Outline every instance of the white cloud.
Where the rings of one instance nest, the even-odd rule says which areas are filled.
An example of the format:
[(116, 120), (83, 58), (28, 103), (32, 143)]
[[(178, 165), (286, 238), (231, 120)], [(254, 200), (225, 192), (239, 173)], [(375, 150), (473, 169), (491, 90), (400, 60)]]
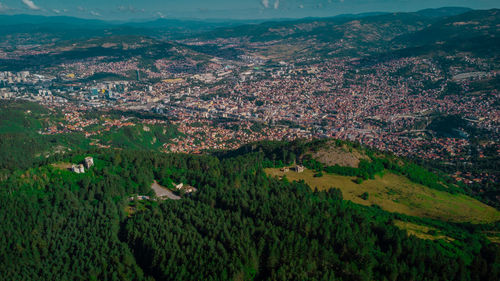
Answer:
[(36, 5), (32, 0), (22, 0), (22, 1), (29, 9), (34, 10), (41, 10), (41, 8)]
[(122, 12), (128, 12), (132, 13), (145, 12), (145, 10), (143, 9), (138, 9), (130, 5), (128, 6), (120, 5), (122, 6), (118, 6), (118, 10)]
[(275, 0), (274, 5), (274, 9), (278, 9), (280, 4), (280, 0)]
[(53, 9), (52, 11), (57, 14), (60, 14), (61, 12), (61, 10), (57, 9)]
[(90, 14), (94, 16), (99, 17), (101, 16), (101, 14), (95, 11), (90, 11)]
[(5, 11), (9, 10), (9, 7), (4, 4), (0, 2), (0, 11)]
[(269, 0), (261, 0), (261, 4), (266, 8), (269, 8)]

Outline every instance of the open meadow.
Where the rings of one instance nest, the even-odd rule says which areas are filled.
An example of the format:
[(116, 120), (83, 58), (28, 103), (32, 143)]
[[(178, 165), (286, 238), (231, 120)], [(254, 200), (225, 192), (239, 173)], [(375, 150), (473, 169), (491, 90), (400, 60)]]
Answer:
[[(320, 177), (315, 177), (315, 172), (308, 169), (301, 173), (290, 171), (285, 173), (276, 168), (264, 169), (268, 175), (280, 178), (284, 176), (290, 181), (298, 181), (303, 180), (313, 189), (324, 190), (332, 188), (339, 188), (342, 192), (344, 199), (366, 206), (377, 205), (387, 211), (400, 213), (412, 216), (430, 218), (454, 222), (488, 223), (500, 220), (500, 212), (494, 208), (487, 205), (471, 197), (461, 194), (453, 194), (432, 189), (412, 182), (403, 176), (388, 172), (381, 176), (377, 176), (372, 180), (367, 180), (359, 184), (354, 182), (355, 178), (325, 173)], [(361, 196), (366, 192), (368, 196)]]

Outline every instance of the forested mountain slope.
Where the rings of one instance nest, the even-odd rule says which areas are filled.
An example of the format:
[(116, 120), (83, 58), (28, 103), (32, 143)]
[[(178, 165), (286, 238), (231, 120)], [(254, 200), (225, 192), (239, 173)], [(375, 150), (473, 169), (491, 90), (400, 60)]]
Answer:
[[(265, 152), (238, 153), (216, 157), (120, 150), (95, 150), (84, 154), (76, 153), (57, 154), (32, 169), (15, 171), (0, 183), (1, 272), (3, 280), (39, 279), (48, 280), (88, 279), (97, 280), (386, 280), (498, 280), (499, 248), (486, 240), (478, 231), (495, 229), (494, 225), (470, 226), (427, 221), (440, 226), (454, 241), (419, 239), (400, 230), (392, 223), (394, 219), (419, 221), (415, 218), (388, 213), (376, 208), (362, 207), (342, 200), (342, 194), (336, 189), (320, 192), (311, 190), (306, 184), (269, 178), (262, 169), (267, 160)], [(161, 182), (181, 182), (195, 186), (200, 191), (177, 201), (148, 201), (134, 202), (135, 213), (126, 213), (132, 203), (127, 199), (134, 194), (153, 195), (150, 186), (154, 178)], [(56, 163), (79, 163), (88, 155), (94, 156), (95, 166), (83, 174), (75, 174), (60, 168)]]

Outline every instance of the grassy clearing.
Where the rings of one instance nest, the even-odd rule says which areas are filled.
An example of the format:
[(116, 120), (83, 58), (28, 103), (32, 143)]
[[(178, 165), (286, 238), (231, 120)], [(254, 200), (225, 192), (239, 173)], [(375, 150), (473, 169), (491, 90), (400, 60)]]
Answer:
[(496, 231), (487, 231), (483, 234), (485, 234), (487, 239), (491, 241), (493, 243), (500, 244), (500, 232)]
[(339, 165), (343, 167), (353, 167), (357, 168), (361, 159), (370, 160), (368, 156), (364, 152), (352, 147), (348, 147), (345, 143), (340, 147), (336, 146), (334, 141), (330, 141), (329, 143), (317, 151), (315, 152), (311, 152), (312, 158), (317, 160), (325, 165), (330, 166)]
[(67, 162), (61, 162), (57, 163), (54, 163), (50, 165), (58, 169), (63, 170), (67, 170), (71, 169), (72, 165), (71, 163)]
[(260, 49), (260, 53), (265, 56), (271, 59), (274, 59), (287, 58), (296, 54), (307, 50), (308, 49), (304, 46), (299, 44), (292, 45), (288, 44), (275, 44), (277, 45), (273, 45), (265, 47)]
[(439, 229), (431, 227), (421, 225), (409, 222), (395, 220), (394, 225), (403, 230), (406, 230), (407, 233), (421, 239), (436, 240), (444, 240), (448, 242), (456, 240), (450, 237), (449, 237), (442, 234)]
[(492, 236), (487, 236), (487, 239), (491, 241), (491, 242), (496, 244), (500, 244), (500, 237)]
[[(360, 184), (354, 182), (355, 178), (324, 173), (323, 177), (314, 177), (315, 172), (307, 169), (302, 173), (291, 171), (285, 173), (276, 168), (268, 168), (266, 174), (280, 178), (286, 174), (287, 179), (291, 181), (303, 180), (314, 189), (323, 190), (334, 188), (339, 188), (342, 192), (344, 199), (363, 205), (377, 205), (387, 211), (400, 213), (412, 216), (423, 217), (455, 222), (489, 223), (500, 220), (500, 212), (494, 208), (482, 203), (477, 200), (462, 194), (452, 194), (447, 192), (435, 190), (412, 182), (405, 177), (388, 172), (382, 176), (378, 176), (373, 180), (367, 180)], [(361, 195), (368, 192), (368, 198)]]

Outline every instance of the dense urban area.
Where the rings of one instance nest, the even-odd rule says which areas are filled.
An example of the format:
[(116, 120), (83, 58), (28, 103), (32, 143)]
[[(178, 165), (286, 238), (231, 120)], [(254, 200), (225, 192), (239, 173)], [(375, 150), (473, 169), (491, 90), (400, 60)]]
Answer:
[[(151, 112), (168, 117), (169, 121), (161, 120), (143, 120), (142, 123), (168, 123), (176, 126), (182, 136), (163, 144), (164, 151), (198, 153), (213, 149), (235, 149), (243, 144), (263, 140), (288, 140), (332, 137), (354, 141), (402, 156), (415, 157), (434, 161), (471, 163), (472, 158), (483, 158), (487, 152), (499, 153), (500, 116), (498, 87), (478, 92), (478, 81), (489, 80), (498, 81), (498, 70), (481, 59), (465, 54), (438, 60), (418, 57), (406, 57), (367, 65), (358, 59), (347, 58), (329, 59), (312, 58), (275, 61), (261, 55), (243, 54), (232, 60), (214, 57), (201, 67), (196, 66), (202, 62), (158, 59), (153, 62), (155, 71), (139, 67), (136, 60), (102, 62), (103, 58), (84, 59), (36, 71), (0, 72), (0, 97), (4, 99), (24, 99), (40, 103), (49, 108), (63, 110), (66, 122), (52, 125), (40, 134), (55, 134), (73, 131), (85, 132), (85, 136), (98, 138), (100, 131), (89, 130), (94, 123), (104, 126), (103, 131), (111, 127), (136, 126), (125, 118), (104, 121), (97, 118), (86, 118), (84, 112), (97, 109), (104, 112), (114, 110)], [(468, 183), (477, 182), (481, 183), (498, 181), (497, 175), (479, 174), (457, 171), (454, 177)], [(480, 131), (483, 139), (478, 143), (472, 143), (467, 127)], [(31, 47), (15, 56), (32, 55)], [(451, 60), (455, 65), (445, 70), (442, 66)], [(130, 72), (134, 79), (119, 80)], [(223, 41), (218, 44), (233, 46), (237, 43)], [(194, 41), (189, 44), (202, 45), (204, 41)], [(443, 125), (442, 118), (449, 120)]]

